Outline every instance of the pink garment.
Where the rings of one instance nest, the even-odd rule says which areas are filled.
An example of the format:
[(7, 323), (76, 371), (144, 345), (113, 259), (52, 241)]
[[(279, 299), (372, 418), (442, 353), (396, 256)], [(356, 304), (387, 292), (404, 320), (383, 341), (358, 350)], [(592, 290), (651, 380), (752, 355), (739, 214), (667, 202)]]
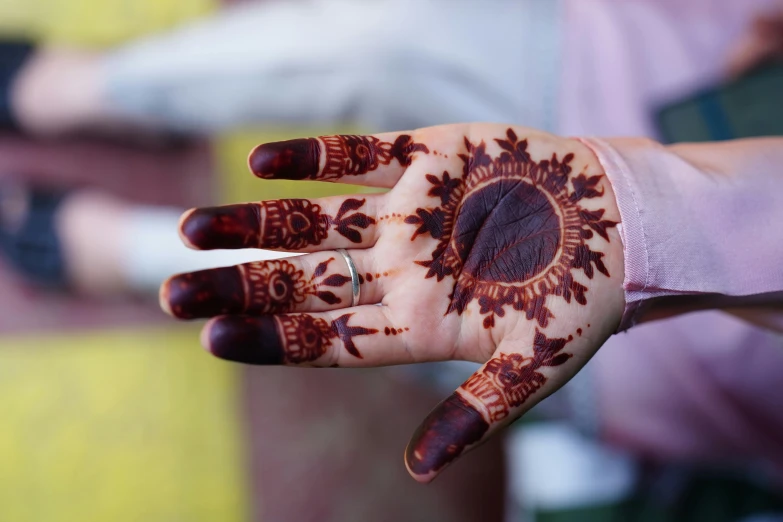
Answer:
[(719, 82), (725, 76), (729, 52), (759, 14), (783, 10), (783, 0), (565, 0), (562, 63), (558, 134), (577, 136), (640, 136), (655, 138), (657, 134), (651, 116), (653, 110), (668, 102), (676, 101), (699, 89)]
[(606, 441), (650, 458), (721, 464), (743, 464), (763, 469), (783, 482), (783, 351), (783, 338), (770, 331), (753, 327), (722, 312), (702, 312), (663, 321), (638, 325), (625, 334), (615, 335), (601, 348), (591, 364), (595, 377), (600, 404), (601, 433)]
[[(720, 144), (663, 146), (643, 139), (591, 139), (585, 141), (596, 151), (616, 192), (623, 223), (621, 233), (624, 240), (627, 308), (621, 329), (651, 315), (703, 307), (716, 302), (716, 293), (729, 303), (766, 305), (764, 311), (746, 308), (733, 313), (710, 311), (646, 324), (611, 338), (590, 364), (596, 377), (602, 430), (608, 439), (635, 451), (662, 458), (762, 463), (783, 475), (783, 336), (761, 327), (783, 328), (783, 232), (783, 139), (751, 140)], [(566, 0), (560, 101), (559, 134), (571, 135), (656, 137), (651, 116), (656, 107), (720, 80), (724, 74), (728, 52), (757, 14), (783, 8), (782, 0)]]
[[(646, 139), (585, 140), (596, 152), (613, 186), (622, 218), (621, 235), (624, 244), (626, 312), (620, 328), (625, 330), (637, 323), (652, 298), (683, 295), (684, 299), (671, 300), (666, 306), (676, 306), (685, 299), (685, 308), (690, 308), (693, 300), (685, 296), (709, 294), (738, 297), (754, 296), (754, 299), (724, 299), (724, 306), (771, 303), (783, 306), (783, 236), (776, 225), (783, 223), (783, 138), (764, 138), (705, 144), (684, 144), (665, 147)], [(708, 307), (715, 300), (711, 298), (702, 307)]]

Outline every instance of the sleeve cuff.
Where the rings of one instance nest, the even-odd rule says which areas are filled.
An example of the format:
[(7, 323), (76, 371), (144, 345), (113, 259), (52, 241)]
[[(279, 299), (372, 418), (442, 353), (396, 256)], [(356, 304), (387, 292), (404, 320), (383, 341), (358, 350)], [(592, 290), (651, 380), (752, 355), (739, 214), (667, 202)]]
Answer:
[(622, 222), (617, 226), (623, 243), (625, 276), (623, 283), (626, 304), (622, 319), (617, 331), (625, 331), (637, 323), (641, 315), (649, 281), (649, 260), (648, 249), (641, 209), (637, 195), (631, 182), (630, 169), (621, 156), (605, 141), (594, 138), (579, 139), (594, 152), (602, 165), (613, 189)]

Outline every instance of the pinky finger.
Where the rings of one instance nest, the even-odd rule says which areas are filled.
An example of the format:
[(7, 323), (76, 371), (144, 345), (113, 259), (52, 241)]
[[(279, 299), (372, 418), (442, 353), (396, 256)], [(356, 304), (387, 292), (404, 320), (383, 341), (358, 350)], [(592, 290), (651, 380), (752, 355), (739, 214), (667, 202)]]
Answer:
[(201, 337), (204, 348), (218, 358), (236, 362), (258, 365), (290, 365), (322, 367), (366, 367), (401, 364), (412, 362), (406, 347), (407, 328), (392, 325), (385, 314), (383, 306), (368, 305), (323, 313), (267, 315), (261, 316), (233, 315), (214, 318), (205, 325)]

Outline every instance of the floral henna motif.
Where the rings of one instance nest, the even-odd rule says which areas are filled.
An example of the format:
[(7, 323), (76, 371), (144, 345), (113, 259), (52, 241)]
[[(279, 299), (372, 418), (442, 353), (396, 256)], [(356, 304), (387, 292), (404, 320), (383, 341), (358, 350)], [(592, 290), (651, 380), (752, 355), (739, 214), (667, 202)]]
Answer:
[(350, 277), (338, 273), (326, 274), (333, 257), (318, 264), (309, 279), (295, 264), (285, 260), (277, 260), (199, 271), (174, 277), (169, 283), (167, 300), (173, 314), (179, 318), (188, 319), (240, 313), (275, 314), (296, 310), (310, 296), (330, 305), (338, 305), (343, 301), (332, 290), (350, 283)]
[(330, 217), (322, 213), (321, 206), (304, 199), (284, 199), (264, 202), (259, 205), (259, 217), (258, 236), (255, 240), (256, 245), (272, 249), (279, 249), (298, 250), (306, 247), (319, 245), (328, 235), (330, 227)]
[(365, 199), (348, 198), (342, 204), (335, 216), (324, 213), (320, 205), (305, 199), (287, 199), (267, 201), (261, 203), (197, 209), (188, 216), (183, 225), (182, 232), (191, 244), (202, 249), (231, 248), (244, 248), (248, 247), (289, 250), (293, 251), (322, 244), (332, 229), (355, 244), (362, 243), (362, 232), (376, 223), (375, 219), (358, 211), (366, 203)]
[(316, 360), (326, 353), (326, 349), (330, 344), (333, 337), (333, 330), (325, 320), (304, 314), (299, 315), (279, 316), (277, 320), (282, 337), (281, 349), (283, 354), (282, 363), (300, 364)]
[(573, 356), (568, 353), (559, 353), (574, 337), (550, 339), (536, 329), (533, 357), (526, 357), (518, 353), (504, 354), (490, 360), (481, 371), (476, 373), (461, 386), (459, 392), (466, 401), (483, 411), (483, 415), (489, 423), (501, 421), (509, 415), (511, 409), (520, 406), (546, 383), (547, 377), (539, 371), (542, 367), (560, 366)]
[(602, 196), (604, 190), (597, 188), (603, 176), (574, 175), (572, 169), (573, 154), (533, 162), (527, 150), (527, 140), (519, 140), (513, 130), (508, 129), (506, 138), (495, 140), (504, 152), (493, 158), (487, 154), (484, 142), (475, 145), (465, 138), (466, 153), (459, 155), (463, 162), (462, 176), (454, 178), (446, 171), (441, 176), (427, 175), (431, 187), (427, 195), (440, 201), (438, 206), (418, 209), (404, 221), (416, 227), (410, 240), (426, 234), (439, 241), (429, 260), (416, 262), (427, 269), (426, 278), (436, 277), (439, 281), (450, 275), (456, 281), (447, 312), (462, 313), (471, 301), (478, 301), (481, 314), (485, 314), (484, 328), (492, 328), (496, 317), (504, 317), (506, 305), (525, 313), (528, 319), (535, 319), (541, 327), (546, 327), (553, 315), (546, 305), (547, 295), (560, 296), (567, 302), (586, 304), (586, 287), (574, 279), (573, 270), (581, 269), (591, 280), (596, 270), (608, 276), (601, 252), (595, 252), (585, 242), (596, 234), (609, 242), (607, 229), (616, 226), (616, 222), (603, 219), (604, 209), (591, 210), (583, 207), (583, 201)]
[(280, 364), (303, 364), (315, 361), (322, 357), (333, 343), (338, 340), (342, 342), (348, 352), (355, 357), (363, 358), (356, 346), (354, 337), (374, 335), (378, 330), (348, 324), (353, 314), (346, 314), (330, 322), (322, 318), (307, 314), (292, 314), (276, 316), (233, 316), (219, 319), (209, 331), (209, 348), (212, 353), (221, 358), (238, 362), (263, 365)]
[[(375, 170), (381, 165), (388, 165), (396, 159), (402, 166), (410, 166), (413, 153), (419, 152), (428, 153), (428, 149), (424, 144), (416, 143), (410, 135), (399, 135), (394, 142), (385, 142), (373, 136), (336, 135), (317, 138), (299, 139), (261, 145), (251, 153), (249, 161), (251, 169), (257, 176), (264, 178), (331, 181), (347, 176), (357, 176), (366, 174)], [(322, 152), (324, 156), (324, 167), (320, 169)]]
[(440, 470), (463, 452), (465, 448), (480, 441), (491, 425), (509, 417), (512, 409), (522, 405), (547, 382), (547, 377), (538, 370), (542, 368), (560, 366), (570, 359), (573, 355), (560, 352), (574, 337), (550, 339), (536, 329), (532, 357), (526, 357), (519, 353), (504, 354), (492, 359), (478, 372), (471, 377), (449, 398), (433, 410), (414, 435), (412, 444), (406, 450), (406, 462), (411, 471), (421, 475)]
[(397, 138), (394, 143), (383, 142), (373, 136), (340, 135), (322, 137), (321, 140), (325, 146), (326, 156), (326, 163), (319, 180), (332, 180), (348, 175), (362, 175), (375, 170), (381, 165), (389, 165), (394, 158), (403, 166), (409, 166), (411, 162), (411, 157), (414, 152), (429, 152), (425, 145), (415, 143), (410, 135), (402, 135)]
[(261, 203), (260, 220), (262, 224), (257, 244), (262, 248), (297, 250), (309, 246), (318, 246), (325, 239), (332, 228), (344, 237), (357, 244), (362, 242), (361, 231), (376, 223), (372, 217), (358, 211), (367, 200), (350, 198), (345, 200), (334, 217), (324, 214), (320, 206), (307, 200), (288, 199)]
[(330, 258), (318, 265), (309, 279), (305, 277), (303, 272), (293, 264), (285, 260), (252, 263), (239, 266), (247, 283), (246, 300), (244, 311), (253, 313), (274, 314), (292, 311), (306, 300), (307, 296), (312, 296), (328, 304), (333, 305), (341, 303), (342, 299), (329, 290), (324, 290), (323, 287), (341, 287), (350, 282), (351, 278), (340, 274), (326, 275), (327, 268), (334, 258)]

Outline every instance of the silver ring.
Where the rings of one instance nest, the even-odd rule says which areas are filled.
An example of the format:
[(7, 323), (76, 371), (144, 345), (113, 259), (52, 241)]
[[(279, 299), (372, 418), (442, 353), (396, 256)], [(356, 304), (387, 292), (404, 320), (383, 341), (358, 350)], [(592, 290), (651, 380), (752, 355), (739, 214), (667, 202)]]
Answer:
[(346, 249), (336, 249), (336, 252), (342, 256), (347, 264), (351, 280), (352, 299), (351, 306), (353, 307), (358, 305), (360, 298), (360, 291), (361, 293), (359, 276), (354, 261), (348, 253)]

